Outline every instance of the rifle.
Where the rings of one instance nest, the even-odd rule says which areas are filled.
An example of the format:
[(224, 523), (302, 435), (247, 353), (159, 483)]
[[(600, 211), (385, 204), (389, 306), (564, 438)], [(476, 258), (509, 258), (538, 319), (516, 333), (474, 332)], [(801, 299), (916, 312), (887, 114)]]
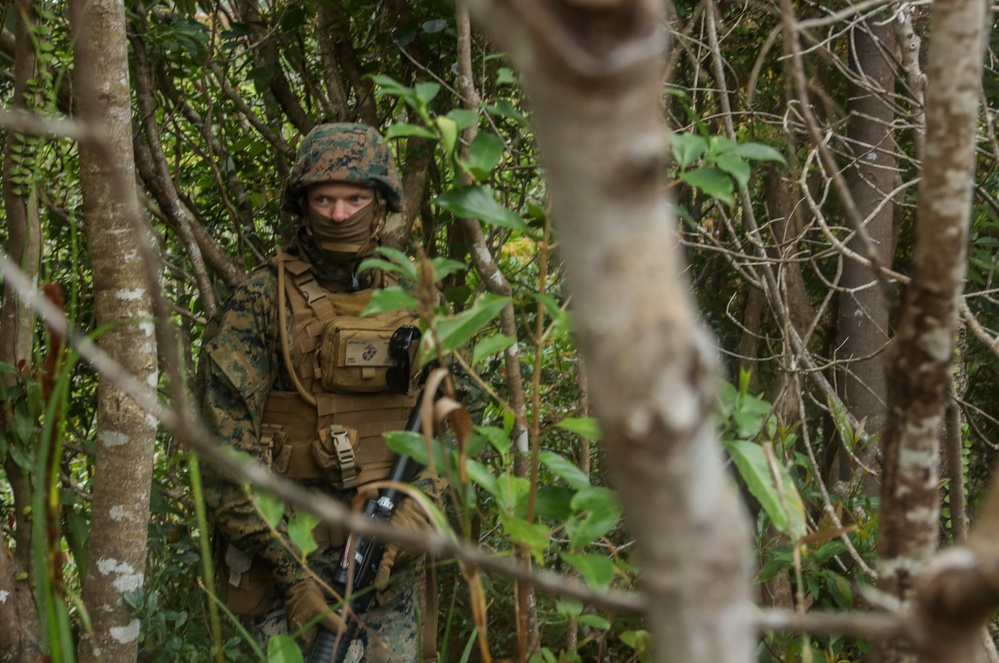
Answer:
[[(342, 587), (348, 586), (352, 541), (357, 540), (354, 549), (354, 573), (353, 596), (340, 612), (347, 629), (341, 635), (319, 626), (315, 643), (306, 663), (342, 663), (345, 659), (351, 644), (356, 637), (359, 627), (358, 616), (366, 612), (374, 598), (374, 593), (371, 589), (385, 550), (385, 544), (374, 539), (357, 537), (352, 533), (349, 538), (333, 581)], [(378, 497), (366, 500), (361, 516), (389, 523), (398, 504), (405, 495), (402, 490), (394, 487), (379, 489)], [(410, 483), (424, 465), (409, 456), (397, 455), (386, 480), (394, 484)], [(425, 394), (422, 390), (407, 420), (406, 431), (418, 432), (422, 430), (421, 405)], [(406, 345), (419, 337), (419, 331), (414, 327), (405, 326), (393, 335), (391, 344)], [(395, 390), (402, 387), (401, 381), (390, 376), (389, 381)], [(399, 376), (409, 372), (408, 364), (400, 367)], [(404, 329), (403, 338), (396, 339)]]

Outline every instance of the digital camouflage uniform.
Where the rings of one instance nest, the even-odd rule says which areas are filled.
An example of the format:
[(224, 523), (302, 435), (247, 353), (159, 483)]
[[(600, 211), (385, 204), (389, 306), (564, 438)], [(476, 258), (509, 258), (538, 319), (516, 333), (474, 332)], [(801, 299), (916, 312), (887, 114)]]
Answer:
[[(274, 450), (265, 434), (264, 411), (272, 392), (294, 392), (295, 387), (283, 358), (280, 334), (278, 271), (273, 261), (253, 271), (234, 292), (206, 328), (199, 371), (198, 394), (205, 424), (218, 440), (271, 467)], [(205, 496), (218, 535), (222, 574), (220, 586), (263, 572), (266, 581), (250, 583), (262, 592), (253, 613), (256, 633), (263, 639), (288, 630), (283, 603), (283, 595), (307, 575), (257, 512), (242, 484), (207, 470)], [(401, 207), (401, 184), (386, 143), (375, 130), (361, 125), (321, 125), (306, 138), (286, 184), (282, 205), (285, 210), (302, 215), (302, 196), (307, 185), (340, 180), (376, 190), (387, 209), (397, 212)], [(368, 611), (348, 661), (418, 660), (417, 591), (418, 563), (402, 567), (393, 567), (393, 581)], [(376, 284), (369, 272), (356, 276), (356, 262), (330, 263), (303, 226), (285, 256), (308, 266), (324, 289), (332, 293), (371, 288)], [(309, 556), (309, 567), (330, 583), (344, 543), (343, 532), (320, 530), (314, 533), (321, 548)], [(339, 490), (322, 481), (306, 481), (311, 487), (341, 501), (349, 501), (357, 492), (353, 489)], [(286, 308), (284, 325), (289, 338), (294, 338), (295, 326)], [(287, 543), (286, 521), (277, 527)], [(326, 596), (328, 604), (335, 605), (338, 599)]]

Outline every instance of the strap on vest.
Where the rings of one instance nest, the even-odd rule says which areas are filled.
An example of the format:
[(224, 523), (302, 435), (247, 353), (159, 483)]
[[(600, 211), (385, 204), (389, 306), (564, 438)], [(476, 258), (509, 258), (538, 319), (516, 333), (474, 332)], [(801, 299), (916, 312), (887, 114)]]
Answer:
[(425, 581), (425, 607), (423, 616), (423, 632), (422, 636), (423, 654), (423, 663), (438, 663), (439, 659), (437, 644), (438, 614), (437, 589), (437, 557), (433, 555), (428, 555), (426, 567), (427, 571)]
[(286, 317), (285, 293), (285, 279), (284, 256), (283, 252), (279, 250), (277, 254), (278, 284), (278, 325), (283, 357), (287, 370), (298, 392), (306, 402), (313, 406), (317, 405), (315, 397), (305, 389), (296, 371), (292, 358), (285, 321)]

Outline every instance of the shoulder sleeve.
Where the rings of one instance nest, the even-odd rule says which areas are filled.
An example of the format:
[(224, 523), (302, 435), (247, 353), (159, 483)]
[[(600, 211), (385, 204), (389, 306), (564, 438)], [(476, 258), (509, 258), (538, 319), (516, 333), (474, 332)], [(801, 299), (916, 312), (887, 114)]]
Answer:
[[(263, 407), (276, 378), (280, 364), (278, 349), (277, 281), (275, 272), (269, 268), (260, 268), (236, 289), (207, 328), (202, 346), (198, 375), (197, 395), (204, 424), (219, 444), (235, 448), (257, 459), (261, 458), (259, 435)], [(205, 478), (205, 500), (216, 526), (226, 539), (248, 554), (261, 558), (274, 572), (280, 585), (290, 585), (299, 573), (290, 556), (272, 535), (269, 528), (256, 511), (241, 484), (206, 467)]]
[(225, 379), (228, 387), (240, 395), (251, 411), (260, 411), (277, 371), (277, 278), (269, 269), (262, 269), (253, 273), (249, 279), (234, 292), (218, 315), (213, 335), (202, 347), (202, 365), (211, 364), (212, 371)]

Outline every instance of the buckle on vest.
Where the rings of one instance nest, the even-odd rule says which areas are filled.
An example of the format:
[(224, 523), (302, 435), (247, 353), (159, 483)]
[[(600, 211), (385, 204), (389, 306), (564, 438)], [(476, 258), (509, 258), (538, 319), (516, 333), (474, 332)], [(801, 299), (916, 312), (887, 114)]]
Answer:
[(348, 428), (342, 425), (333, 424), (329, 426), (328, 432), (335, 452), (339, 462), (339, 467), (342, 479), (343, 489), (355, 488), (357, 484), (358, 474), (354, 451), (350, 439)]
[(307, 302), (310, 306), (317, 301), (326, 297), (328, 293), (312, 278), (299, 282), (295, 282), (300, 291), (306, 298)]

